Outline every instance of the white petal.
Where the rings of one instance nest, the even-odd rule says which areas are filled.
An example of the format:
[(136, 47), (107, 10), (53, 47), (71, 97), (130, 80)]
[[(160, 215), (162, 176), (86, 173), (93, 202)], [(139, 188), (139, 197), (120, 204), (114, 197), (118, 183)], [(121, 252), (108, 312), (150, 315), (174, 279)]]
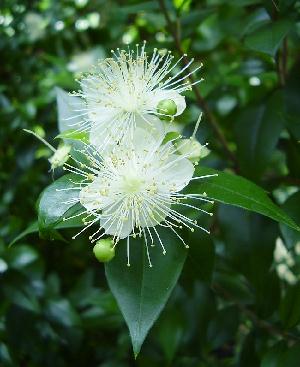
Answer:
[(101, 90), (97, 90), (96, 87), (97, 84), (101, 85), (101, 83), (94, 80), (88, 79), (82, 80), (82, 90), (85, 97), (86, 102), (88, 109), (88, 116), (91, 121), (96, 124), (107, 123), (113, 119), (120, 111), (116, 108), (108, 107), (102, 102), (101, 97)]
[(117, 143), (121, 138), (121, 130), (114, 126), (112, 127), (109, 123), (105, 123), (97, 124), (93, 124), (90, 130), (90, 142), (97, 150), (101, 155), (105, 155), (110, 153)]
[(118, 114), (119, 111), (115, 109), (103, 107), (94, 102), (90, 102), (92, 103), (87, 103), (89, 114), (89, 116), (88, 116), (92, 123), (99, 126), (100, 125), (108, 124), (115, 119), (115, 118)]
[(114, 151), (115, 154), (120, 157), (124, 157), (127, 161), (128, 157), (128, 151), (134, 150), (135, 154), (139, 156), (145, 156), (149, 152), (153, 150), (154, 151), (159, 147), (164, 137), (164, 135), (156, 131), (150, 130), (152, 131), (138, 127), (132, 133), (130, 133), (124, 137), (120, 145), (115, 146)]
[(85, 187), (80, 191), (80, 192), (79, 196), (81, 205), (85, 207), (88, 211), (93, 211), (98, 209), (99, 208), (98, 195), (96, 192), (95, 188), (90, 185)]
[(103, 186), (100, 180), (101, 179), (96, 178), (93, 182), (83, 188), (80, 192), (79, 196), (81, 205), (82, 205), (89, 211), (101, 210), (111, 204), (113, 200), (113, 198), (106, 194), (104, 196), (101, 190)]
[[(128, 217), (126, 219), (121, 217), (118, 212), (122, 204), (113, 205), (105, 210), (103, 212), (104, 217), (100, 219), (100, 226), (104, 228), (106, 234), (108, 234), (119, 237), (121, 239), (127, 237), (131, 233), (132, 229), (132, 219), (131, 212), (128, 213)], [(117, 215), (114, 214), (117, 213)]]
[(162, 182), (167, 183), (167, 185), (164, 184), (162, 187), (169, 187), (174, 185), (176, 191), (182, 190), (189, 182), (193, 176), (194, 172), (194, 167), (192, 163), (187, 159), (182, 156), (173, 154), (169, 156), (168, 160), (164, 162), (164, 165), (168, 165), (166, 169), (161, 172), (160, 178)]
[(153, 206), (148, 208), (152, 211), (152, 216), (148, 213), (141, 216), (139, 225), (144, 228), (147, 227), (153, 227), (157, 225), (163, 221), (168, 215), (170, 211), (170, 204), (164, 204), (164, 205), (161, 210), (156, 208), (158, 207), (154, 205)]
[(166, 132), (164, 123), (157, 117), (153, 115), (148, 114), (144, 114), (142, 115), (137, 115), (136, 118), (136, 127), (144, 129), (145, 131), (149, 131), (156, 139), (159, 139), (164, 136)]

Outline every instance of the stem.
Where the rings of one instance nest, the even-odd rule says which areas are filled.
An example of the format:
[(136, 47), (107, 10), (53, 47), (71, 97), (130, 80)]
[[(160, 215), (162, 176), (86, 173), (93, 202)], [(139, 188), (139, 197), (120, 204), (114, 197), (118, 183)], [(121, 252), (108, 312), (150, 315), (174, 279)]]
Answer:
[(295, 341), (300, 342), (300, 337), (291, 333), (285, 331), (280, 329), (272, 324), (266, 321), (259, 318), (253, 311), (249, 309), (244, 305), (238, 302), (221, 286), (217, 283), (213, 283), (212, 288), (217, 294), (223, 298), (228, 301), (234, 302), (241, 312), (242, 312), (258, 327), (265, 330), (270, 334), (274, 336), (278, 336), (282, 338), (292, 340), (290, 341)]
[(278, 50), (276, 57), (276, 66), (279, 82), (281, 87), (284, 87), (286, 82), (286, 78), (287, 70), (286, 71), (287, 65), (287, 38), (285, 37), (283, 41), (282, 48), (282, 50)]
[[(211, 111), (205, 99), (201, 95), (199, 90), (196, 85), (192, 85), (193, 91), (195, 95), (198, 104), (205, 114), (209, 123), (214, 131), (219, 141), (223, 147), (228, 157), (233, 163), (236, 171), (238, 171), (238, 163), (236, 158), (232, 151), (230, 150), (229, 145), (223, 133), (220, 128), (217, 120), (215, 116)], [(176, 48), (181, 56), (183, 57), (183, 61), (184, 65), (187, 65), (189, 61), (183, 50), (181, 45), (180, 34), (180, 24), (177, 18), (177, 25), (174, 29), (173, 23), (170, 17), (166, 8), (164, 0), (158, 0), (161, 9), (163, 13), (169, 28), (171, 34), (174, 40)], [(191, 83), (195, 82), (194, 76), (191, 74), (189, 77)], [(188, 73), (190, 73), (192, 69), (187, 68)]]
[(52, 151), (55, 153), (56, 151), (56, 149), (44, 139), (33, 131), (26, 129), (24, 129), (22, 130), (28, 133), (33, 135), (34, 136), (43, 143)]

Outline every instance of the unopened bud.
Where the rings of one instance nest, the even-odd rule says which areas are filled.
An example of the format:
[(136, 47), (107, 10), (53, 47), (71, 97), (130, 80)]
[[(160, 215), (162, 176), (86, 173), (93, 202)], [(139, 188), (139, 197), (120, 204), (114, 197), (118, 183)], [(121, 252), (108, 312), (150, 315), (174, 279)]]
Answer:
[(210, 152), (210, 150), (203, 145), (194, 138), (189, 138), (191, 139), (182, 139), (176, 143), (177, 151), (181, 154), (186, 155), (189, 160), (193, 162), (197, 162), (202, 158), (206, 157)]
[(157, 106), (157, 111), (159, 115), (160, 113), (160, 118), (166, 120), (170, 120), (177, 112), (177, 106), (175, 102), (173, 100), (169, 99), (164, 99), (159, 102)]
[(114, 258), (115, 254), (114, 244), (112, 240), (113, 239), (103, 239), (98, 241), (97, 241), (93, 249), (94, 254), (98, 261), (101, 262), (108, 262), (112, 260)]
[(49, 160), (49, 161), (51, 165), (51, 169), (54, 169), (64, 165), (67, 161), (69, 157), (70, 149), (71, 151), (71, 146), (67, 145), (63, 145), (57, 149), (53, 155)]

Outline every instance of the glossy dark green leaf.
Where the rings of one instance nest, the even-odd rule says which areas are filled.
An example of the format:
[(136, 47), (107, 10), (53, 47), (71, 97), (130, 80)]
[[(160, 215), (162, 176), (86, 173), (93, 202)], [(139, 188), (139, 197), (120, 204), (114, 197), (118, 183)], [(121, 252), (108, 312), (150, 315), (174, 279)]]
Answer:
[(230, 306), (222, 308), (218, 311), (215, 318), (211, 320), (208, 326), (207, 336), (209, 341), (210, 341), (210, 345), (212, 349), (216, 349), (220, 347), (226, 343), (228, 343), (235, 338), (239, 324), (239, 314), (236, 306)]
[(49, 300), (45, 306), (44, 312), (49, 319), (54, 322), (58, 324), (62, 325), (66, 327), (78, 326), (80, 323), (80, 318), (78, 314), (74, 308), (71, 304), (67, 299), (61, 299), (57, 300)]
[(28, 292), (28, 290), (17, 289), (16, 287), (12, 287), (11, 285), (7, 285), (4, 289), (4, 293), (7, 300), (8, 300), (15, 305), (24, 309), (31, 312), (38, 314), (41, 310), (41, 308), (37, 298), (32, 292)]
[(31, 224), (23, 231), (10, 242), (9, 246), (11, 246), (19, 241), (23, 238), (30, 234), (38, 232), (39, 228), (38, 223), (38, 221), (36, 221)]
[(244, 109), (241, 114), (237, 119), (237, 123), (235, 128), (237, 139), (237, 154), (242, 172), (246, 176), (255, 179), (259, 178), (264, 171), (272, 156), (279, 138), (280, 134), (284, 127), (284, 119), (283, 100), (281, 92), (275, 92), (269, 99), (266, 104), (258, 105)]
[(196, 169), (196, 175), (198, 176), (212, 174), (218, 174), (218, 177), (211, 177), (204, 179), (198, 180), (197, 183), (192, 183), (189, 188), (189, 192), (204, 193), (209, 197), (219, 202), (236, 206), (261, 214), (279, 222), (283, 223), (300, 232), (299, 226), (280, 208), (272, 201), (264, 190), (252, 182), (240, 176), (224, 172), (217, 171), (210, 168), (202, 167)]
[(184, 270), (183, 275), (185, 281), (192, 285), (195, 279), (197, 279), (203, 282), (210, 282), (212, 275), (214, 267), (215, 257), (215, 248), (211, 236), (197, 230), (198, 231), (189, 234), (189, 243), (190, 247), (186, 263)]
[(292, 285), (288, 286), (288, 288), (285, 295), (280, 304), (280, 317), (282, 322), (285, 327), (290, 328), (296, 326), (300, 321), (300, 284), (297, 284), (293, 286)]
[[(66, 221), (58, 221), (51, 230), (49, 228), (46, 232), (45, 231), (41, 237), (45, 236), (45, 239), (56, 239), (53, 237), (57, 237), (60, 240), (65, 241), (65, 239), (56, 231), (60, 229), (83, 227), (83, 221), (82, 223), (83, 215), (82, 217), (78, 216), (80, 217), (69, 219)], [(39, 233), (40, 231), (38, 221), (37, 221), (33, 223), (29, 226), (29, 227), (19, 234), (9, 245), (9, 247), (13, 245), (21, 240), (25, 237), (30, 234)]]
[(37, 251), (33, 248), (29, 246), (25, 245), (21, 245), (13, 248), (10, 248), (7, 253), (7, 260), (9, 264), (10, 267), (14, 268), (19, 270), (37, 260), (38, 256), (38, 255)]
[(257, 313), (263, 317), (270, 316), (275, 310), (278, 304), (280, 293), (278, 277), (274, 271), (271, 271), (271, 266), (273, 262), (273, 254), (278, 230), (275, 223), (266, 218), (254, 214), (237, 208), (221, 206), (219, 212), (219, 218), (220, 224), (226, 243), (226, 250), (224, 255), (234, 269), (245, 276), (250, 283), (252, 291), (255, 297)]
[(294, 23), (286, 19), (285, 19), (274, 22), (269, 22), (268, 24), (264, 24), (259, 28), (245, 38), (245, 45), (251, 49), (262, 52), (274, 57), (279, 47), (282, 40), (287, 34), (291, 28)]
[(179, 239), (172, 232), (161, 230), (160, 236), (166, 248), (167, 253), (163, 256), (158, 240), (155, 247), (150, 249), (150, 254), (153, 267), (149, 267), (146, 252), (146, 247), (142, 239), (131, 239), (130, 250), (130, 260), (131, 266), (127, 267), (126, 252), (126, 245), (125, 241), (121, 241), (118, 245), (115, 258), (109, 263), (105, 264), (106, 275), (109, 286), (117, 301), (129, 329), (135, 356), (137, 356), (149, 330), (159, 315), (177, 281), (182, 269), (187, 253), (187, 251)]
[(64, 190), (75, 185), (69, 180), (76, 181), (75, 182), (79, 180), (78, 175), (72, 174), (68, 174), (63, 176), (54, 182), (43, 191), (40, 197), (38, 208), (38, 217), (39, 229), (42, 231), (46, 231), (55, 227), (58, 223), (63, 221), (63, 217), (70, 209), (74, 207), (74, 203), (66, 203), (70, 200), (78, 197), (78, 190)]
[(165, 310), (165, 311), (160, 319), (158, 327), (156, 331), (159, 344), (167, 360), (167, 361), (171, 362), (175, 355), (176, 351), (179, 346), (184, 333), (185, 325), (183, 319), (183, 315), (181, 314), (179, 309), (176, 309), (174, 305), (172, 308)]
[[(299, 191), (289, 197), (283, 205), (283, 209), (289, 214), (291, 218), (298, 222), (300, 221), (300, 191)], [(289, 249), (293, 248), (296, 244), (296, 243), (300, 241), (300, 234), (299, 232), (292, 229), (288, 226), (284, 224), (280, 224), (280, 229), (286, 245)]]

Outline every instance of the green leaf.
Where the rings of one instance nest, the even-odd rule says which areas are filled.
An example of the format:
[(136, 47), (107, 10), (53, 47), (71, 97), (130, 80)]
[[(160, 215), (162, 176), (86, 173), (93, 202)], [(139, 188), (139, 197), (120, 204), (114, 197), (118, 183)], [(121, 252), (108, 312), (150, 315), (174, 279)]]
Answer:
[(278, 230), (275, 223), (264, 217), (256, 215), (253, 213), (233, 207), (226, 207), (222, 205), (219, 210), (219, 216), (220, 226), (226, 242), (226, 251), (224, 255), (233, 268), (246, 277), (250, 283), (252, 291), (255, 297), (257, 313), (264, 317), (270, 316), (275, 310), (278, 305), (280, 293), (278, 277), (275, 272), (270, 271), (273, 260), (273, 254)]
[(230, 306), (222, 308), (218, 311), (214, 319), (211, 320), (208, 326), (207, 336), (210, 343), (210, 347), (214, 350), (229, 342), (234, 339), (235, 335), (236, 335), (239, 324), (239, 314), (236, 306)]
[(72, 96), (70, 95), (62, 89), (57, 87), (56, 92), (58, 111), (58, 122), (59, 132), (63, 132), (72, 128), (75, 124), (79, 124), (82, 120), (81, 114), (80, 110), (84, 109), (85, 107), (83, 100), (79, 97)]
[[(40, 231), (46, 231), (52, 229), (60, 223), (58, 222), (62, 222), (65, 215), (72, 207), (75, 211), (75, 203), (65, 203), (73, 198), (77, 198), (79, 194), (79, 190), (64, 190), (68, 188), (74, 187), (74, 185), (71, 181), (75, 182), (79, 180), (79, 176), (75, 174), (68, 174), (63, 176), (54, 182), (45, 189), (42, 193), (39, 201), (38, 208), (38, 219), (39, 227)], [(80, 209), (77, 203), (76, 207), (79, 212)], [(57, 191), (62, 189), (64, 191)]]
[(62, 299), (58, 300), (49, 300), (45, 306), (45, 313), (48, 318), (52, 321), (58, 324), (62, 325), (66, 327), (71, 327), (80, 325), (81, 321), (79, 316), (77, 312), (71, 304), (68, 299)]
[(286, 349), (284, 343), (280, 342), (268, 350), (262, 358), (261, 367), (278, 367), (279, 365), (279, 361)]
[(254, 332), (250, 332), (246, 337), (242, 345), (237, 366), (240, 367), (259, 367), (259, 357), (257, 349), (256, 336)]
[(261, 367), (299, 367), (300, 355), (300, 343), (294, 344), (291, 348), (287, 348), (282, 342), (278, 343), (272, 348), (264, 355), (262, 360)]
[(173, 307), (164, 311), (159, 321), (157, 332), (157, 338), (161, 348), (168, 362), (171, 362), (174, 357), (182, 339), (185, 327), (182, 312), (177, 308)]
[(201, 231), (196, 231), (189, 234), (189, 240), (188, 240), (190, 247), (185, 268), (184, 269), (183, 275), (185, 283), (189, 284), (193, 286), (195, 278), (203, 282), (210, 282), (214, 268), (215, 258), (215, 249), (213, 241), (211, 236)]
[(282, 300), (280, 306), (280, 318), (283, 323), (285, 327), (290, 328), (295, 326), (299, 323), (300, 319), (300, 285), (299, 283), (293, 286), (289, 286), (286, 293), (284, 298)]
[(40, 305), (36, 296), (31, 292), (27, 290), (18, 289), (18, 287), (14, 287), (10, 285), (8, 285), (4, 288), (4, 292), (6, 299), (7, 299), (14, 304), (18, 306), (31, 312), (38, 313), (42, 310), (41, 309)]
[(25, 237), (30, 234), (38, 232), (39, 228), (38, 223), (38, 221), (36, 221), (32, 223), (23, 231), (10, 242), (9, 247), (11, 246)]
[(131, 240), (130, 249), (130, 260), (131, 266), (127, 268), (126, 261), (126, 245), (125, 241), (121, 241), (118, 246), (114, 260), (105, 265), (106, 275), (109, 286), (116, 299), (130, 331), (134, 354), (137, 356), (144, 340), (147, 334), (163, 308), (180, 275), (187, 253), (187, 252), (180, 240), (171, 231), (163, 230), (159, 232), (161, 239), (165, 246), (167, 252), (165, 256), (163, 254), (159, 244), (149, 250), (153, 267), (149, 268), (146, 251), (146, 247), (141, 239)]
[(246, 37), (245, 40), (245, 45), (251, 49), (262, 52), (274, 57), (279, 47), (282, 40), (287, 34), (291, 28), (294, 23), (286, 19), (285, 19), (274, 22), (271, 22), (264, 24)]
[(285, 352), (280, 359), (279, 364), (278, 362), (278, 367), (299, 367), (300, 355), (300, 343), (298, 343), (293, 346), (285, 351)]
[(236, 206), (261, 214), (279, 222), (283, 223), (300, 232), (300, 227), (280, 208), (275, 204), (272, 201), (264, 190), (252, 182), (240, 176), (215, 170), (211, 168), (203, 167), (197, 167), (195, 176), (199, 176), (213, 174), (218, 174), (218, 176), (199, 180), (195, 183), (196, 180), (189, 185), (189, 192), (203, 193), (206, 192), (207, 196), (219, 202)]
[(83, 131), (79, 131), (75, 129), (69, 129), (64, 131), (55, 137), (58, 138), (72, 140), (80, 141), (86, 143), (90, 142), (89, 141), (89, 135), (87, 132)]
[(283, 98), (281, 92), (275, 92), (268, 101), (264, 104), (244, 109), (237, 121), (236, 128), (238, 159), (239, 159), (241, 169), (245, 176), (255, 179), (259, 178), (268, 164), (277, 144), (280, 134), (284, 126)]
[[(83, 227), (83, 222), (82, 220), (84, 215), (71, 219), (66, 220), (68, 221), (63, 221), (61, 216), (58, 220), (54, 225), (50, 225), (45, 228), (41, 222), (36, 221), (29, 225), (26, 229), (13, 239), (13, 240), (9, 245), (9, 247), (13, 245), (18, 242), (29, 234), (38, 233), (40, 232), (42, 238), (46, 239), (49, 238), (54, 239), (58, 239), (65, 242), (65, 239), (56, 231), (60, 229), (74, 228)], [(69, 215), (75, 214), (76, 211), (79, 211), (79, 207), (78, 204), (71, 207), (67, 210)], [(73, 212), (69, 213), (69, 209), (71, 212), (73, 208)]]
[(25, 245), (21, 245), (16, 247), (15, 247), (8, 250), (7, 255), (8, 255), (7, 260), (11, 268), (20, 269), (27, 266), (33, 262), (38, 259), (38, 254), (35, 249), (29, 246)]
[[(300, 191), (299, 191), (289, 197), (283, 205), (283, 209), (289, 214), (292, 219), (299, 221), (300, 219)], [(288, 226), (284, 224), (280, 224), (280, 229), (286, 245), (288, 249), (289, 249), (293, 248), (296, 244), (296, 243), (300, 241), (300, 233), (297, 231), (288, 227)]]
[[(50, 232), (50, 236), (52, 239), (56, 236), (59, 240), (65, 241), (65, 239), (61, 236), (60, 236), (56, 230), (61, 229), (82, 227), (83, 226), (82, 217), (79, 216), (79, 217), (65, 221), (61, 222), (59, 221), (53, 228)], [(13, 245), (18, 242), (25, 237), (30, 234), (39, 233), (39, 226), (38, 221), (37, 221), (33, 223), (22, 232), (16, 237), (13, 240), (9, 245), (9, 247)], [(47, 236), (44, 237), (47, 238)]]

